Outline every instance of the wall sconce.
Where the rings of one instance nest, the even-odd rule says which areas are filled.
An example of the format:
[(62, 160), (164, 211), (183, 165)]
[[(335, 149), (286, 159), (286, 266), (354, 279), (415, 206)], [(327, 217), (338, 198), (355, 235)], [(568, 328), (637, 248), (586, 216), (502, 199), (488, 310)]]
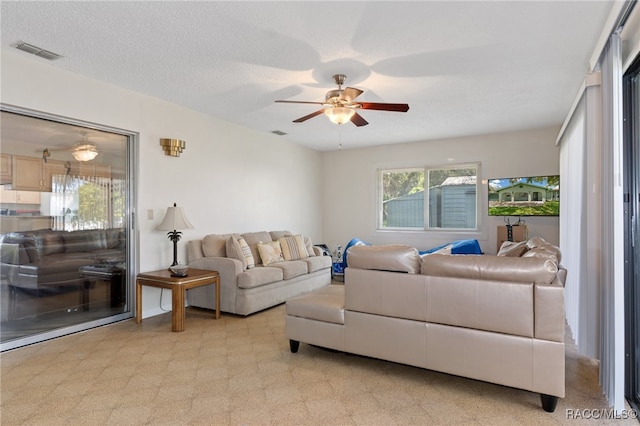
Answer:
[(186, 142), (182, 140), (176, 139), (160, 139), (160, 144), (164, 151), (165, 155), (170, 156), (179, 157), (181, 152), (186, 148)]

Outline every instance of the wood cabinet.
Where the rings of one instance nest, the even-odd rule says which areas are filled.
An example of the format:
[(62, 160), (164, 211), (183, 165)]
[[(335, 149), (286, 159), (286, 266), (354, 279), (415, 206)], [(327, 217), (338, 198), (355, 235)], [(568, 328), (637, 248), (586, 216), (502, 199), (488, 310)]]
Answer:
[(52, 192), (52, 176), (55, 174), (67, 174), (67, 163), (62, 161), (53, 160), (49, 160), (45, 163), (41, 158), (34, 157), (12, 156), (12, 189), (22, 191)]
[(44, 162), (41, 158), (17, 156), (13, 155), (12, 158), (12, 186), (13, 190), (42, 191), (42, 168)]
[(63, 175), (67, 174), (67, 168), (71, 166), (66, 162), (53, 160), (49, 160), (46, 164), (43, 165), (43, 180), (42, 191), (47, 192), (52, 192), (52, 179), (53, 175)]
[[(524, 241), (528, 239), (528, 229), (526, 225), (519, 225), (515, 226), (512, 226), (512, 237), (511, 241), (515, 242), (519, 242)], [(504, 241), (508, 241), (508, 230), (506, 225), (504, 226), (498, 226), (497, 241), (497, 251), (499, 251)]]
[(16, 195), (17, 191), (5, 190), (4, 186), (0, 186), (0, 203), (16, 203)]
[(39, 205), (41, 200), (41, 196), (40, 192), (30, 191), (21, 191), (7, 190), (2, 186), (0, 186), (0, 203), (5, 204), (30, 204)]
[(30, 191), (16, 191), (16, 204), (30, 204), (39, 205), (41, 199), (40, 192)]
[(53, 218), (46, 216), (31, 217), (27, 216), (2, 216), (0, 219), (0, 233), (19, 232), (41, 229), (51, 229), (53, 224)]
[(11, 155), (7, 154), (0, 154), (0, 185), (9, 184), (12, 180), (12, 162)]

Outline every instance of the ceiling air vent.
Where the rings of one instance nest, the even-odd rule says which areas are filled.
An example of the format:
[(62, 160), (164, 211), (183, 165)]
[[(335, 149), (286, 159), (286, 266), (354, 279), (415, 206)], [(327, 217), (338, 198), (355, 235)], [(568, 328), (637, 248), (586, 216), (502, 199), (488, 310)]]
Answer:
[(49, 60), (56, 60), (62, 57), (62, 56), (47, 50), (38, 47), (28, 43), (23, 42), (19, 42), (14, 46), (18, 49), (23, 51), (43, 58)]
[(272, 133), (278, 135), (282, 136), (288, 134), (284, 132), (279, 130), (273, 130)]

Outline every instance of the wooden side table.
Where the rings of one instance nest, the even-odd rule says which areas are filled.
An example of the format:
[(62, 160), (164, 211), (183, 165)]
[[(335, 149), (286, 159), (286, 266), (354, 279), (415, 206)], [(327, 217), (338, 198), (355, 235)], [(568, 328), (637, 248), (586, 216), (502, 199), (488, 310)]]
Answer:
[(135, 321), (139, 324), (142, 320), (142, 285), (160, 288), (170, 289), (172, 292), (172, 332), (180, 332), (184, 331), (185, 314), (185, 298), (186, 290), (201, 286), (214, 284), (215, 289), (216, 311), (215, 316), (216, 320), (220, 318), (220, 277), (218, 272), (214, 271), (198, 269), (189, 269), (187, 277), (174, 277), (168, 269), (138, 274), (136, 281), (136, 314)]

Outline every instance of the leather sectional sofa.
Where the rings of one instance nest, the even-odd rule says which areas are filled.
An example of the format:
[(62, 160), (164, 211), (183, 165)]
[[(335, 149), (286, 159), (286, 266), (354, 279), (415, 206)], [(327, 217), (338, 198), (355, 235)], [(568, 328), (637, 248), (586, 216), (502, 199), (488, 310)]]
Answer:
[(70, 290), (82, 290), (83, 278), (80, 273), (80, 267), (104, 264), (119, 264), (125, 260), (126, 241), (124, 231), (120, 229), (95, 229), (97, 230), (66, 231), (40, 230), (8, 233), (1, 236), (0, 246), (1, 260), (0, 266), (3, 277), (9, 283), (10, 297), (10, 319), (15, 311), (16, 289), (28, 290), (38, 296)]
[(405, 246), (361, 246), (350, 249), (344, 285), (331, 285), (288, 301), (286, 308), (286, 335), (290, 342), (292, 352), (297, 352), (300, 342), (400, 363), (540, 393), (543, 407), (547, 411), (554, 411), (558, 399), (565, 395), (565, 350), (564, 279), (567, 271), (559, 266), (559, 250), (538, 241), (528, 248), (505, 250), (506, 256), (430, 254), (421, 257), (415, 249)]
[(111, 263), (122, 262), (125, 258), (125, 238), (124, 231), (120, 229), (96, 229), (98, 230), (65, 231), (41, 230), (9, 233), (2, 236), (2, 268), (11, 286), (34, 290), (42, 290), (68, 284), (73, 284), (79, 281), (79, 268), (83, 266), (98, 264), (107, 262)]
[[(295, 234), (288, 231), (263, 231), (240, 234), (210, 234), (199, 240), (192, 240), (187, 243), (189, 267), (202, 269), (215, 270), (220, 273), (220, 303), (221, 311), (245, 316), (285, 302), (289, 298), (300, 295), (330, 284), (331, 280), (331, 257), (322, 255), (322, 251), (318, 247), (314, 247), (309, 237), (303, 236), (306, 256), (295, 260), (278, 261), (264, 266), (257, 245), (272, 243)], [(210, 309), (215, 309), (215, 297), (205, 286), (188, 290), (188, 304), (192, 306)], [(245, 259), (234, 247), (235, 243), (241, 239), (245, 241), (249, 249), (254, 266), (248, 265)]]

